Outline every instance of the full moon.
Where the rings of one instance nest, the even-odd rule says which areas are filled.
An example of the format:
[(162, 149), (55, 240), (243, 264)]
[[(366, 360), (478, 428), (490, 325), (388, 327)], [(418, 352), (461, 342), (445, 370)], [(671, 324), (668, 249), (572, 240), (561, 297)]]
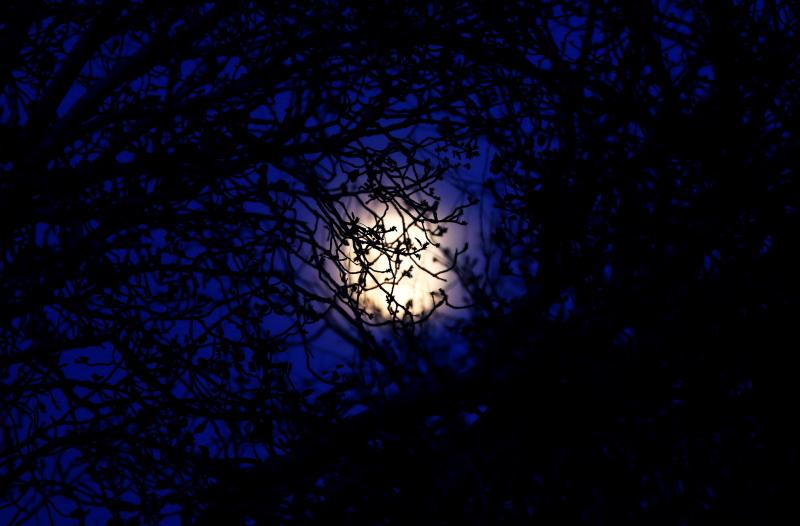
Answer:
[(432, 311), (435, 305), (441, 298), (438, 291), (447, 287), (447, 268), (440, 249), (435, 244), (446, 244), (444, 236), (433, 239), (430, 235), (430, 226), (413, 221), (408, 215), (390, 207), (383, 213), (363, 213), (358, 216), (360, 225), (373, 234), (373, 243), (352, 243), (348, 249), (349, 270), (348, 283), (359, 283), (358, 296), (360, 305), (369, 312), (383, 319), (403, 319), (409, 316), (414, 318), (423, 316)]

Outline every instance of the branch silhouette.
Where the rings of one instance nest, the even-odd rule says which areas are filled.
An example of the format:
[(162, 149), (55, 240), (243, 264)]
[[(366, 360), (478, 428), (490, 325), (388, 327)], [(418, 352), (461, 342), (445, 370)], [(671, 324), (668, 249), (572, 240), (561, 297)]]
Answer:
[[(4, 2), (0, 12), (0, 328), (0, 523), (153, 524), (176, 518), (186, 523), (494, 524), (499, 523), (770, 523), (793, 513), (798, 436), (790, 424), (794, 377), (786, 355), (798, 311), (797, 240), (798, 7), (779, 1), (633, 2), (550, 0), (511, 3), (457, 2), (72, 2)], [(463, 223), (472, 198), (446, 207), (440, 185), (455, 181), (487, 211), (479, 257), (445, 244), (447, 230)], [(422, 300), (408, 289), (457, 277), (468, 296), (469, 316), (431, 328), (434, 310), (459, 306), (444, 287), (430, 286)], [(351, 363), (317, 367), (315, 355), (331, 337), (353, 349)], [(305, 368), (316, 383), (306, 390), (294, 378)]]

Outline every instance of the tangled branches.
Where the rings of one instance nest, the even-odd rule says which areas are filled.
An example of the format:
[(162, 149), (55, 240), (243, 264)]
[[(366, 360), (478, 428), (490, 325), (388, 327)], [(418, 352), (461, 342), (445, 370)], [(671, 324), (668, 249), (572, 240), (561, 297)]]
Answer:
[[(432, 185), (457, 163), (452, 156), (466, 147), (461, 138), (420, 128), (457, 101), (443, 99), (431, 71), (438, 59), (415, 45), (406, 28), (386, 21), (414, 20), (413, 14), (321, 4), (313, 8), (283, 3), (220, 2), (212, 6), (148, 2), (106, 2), (96, 6), (57, 2), (6, 4), (2, 82), (2, 152), (0, 182), (0, 358), (2, 421), (0, 460), (4, 515), (14, 525), (34, 516), (80, 518), (99, 506), (118, 520), (132, 514), (151, 520), (178, 508), (219, 473), (277, 455), (308, 418), (329, 418), (308, 406), (287, 377), (292, 346), (308, 346), (309, 333), (335, 314), (363, 333), (368, 318), (357, 293), (344, 292), (352, 263), (362, 264), (362, 276), (375, 270), (361, 253), (367, 246), (391, 259), (423, 251), (459, 213), (438, 213)], [(394, 209), (412, 219), (396, 241), (384, 242), (385, 222), (366, 228), (355, 223), (350, 203)], [(406, 243), (411, 226), (425, 237), (422, 246)]]

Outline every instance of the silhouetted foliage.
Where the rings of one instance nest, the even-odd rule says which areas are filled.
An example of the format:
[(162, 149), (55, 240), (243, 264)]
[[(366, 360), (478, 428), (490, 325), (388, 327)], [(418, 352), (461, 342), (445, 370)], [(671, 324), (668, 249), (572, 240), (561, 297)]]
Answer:
[[(311, 6), (279, 2), (13, 2), (3, 5), (0, 179), (0, 372), (3, 376), (0, 491), (13, 525), (34, 517), (79, 523), (92, 512), (112, 523), (154, 523), (172, 515), (203, 524), (436, 524), (577, 523), (600, 524), (772, 523), (793, 512), (799, 438), (791, 423), (794, 376), (785, 353), (794, 347), (798, 298), (797, 157), (800, 77), (799, 7), (775, 1), (624, 2), (545, 0), (529, 2), (316, 2)], [(479, 259), (465, 259), (454, 249), (442, 270), (414, 266), (415, 256), (439, 243), (448, 226), (463, 221), (463, 205), (440, 211), (439, 182), (465, 172), (482, 151), (487, 162), (481, 205), (493, 210)], [(444, 289), (432, 295), (431, 309), (419, 314), (393, 294), (415, 272), (447, 273), (451, 269), (461, 278), (472, 312), (437, 336), (422, 323), (451, 300)], [(312, 364), (315, 339), (330, 331), (354, 347), (353, 364), (320, 373)], [(304, 354), (319, 388), (304, 392), (288, 375), (293, 350)], [(387, 295), (388, 310), (379, 313), (364, 299), (378, 288)], [(405, 219), (399, 233), (390, 228), (391, 213)]]
[[(287, 379), (288, 351), (293, 345), (309, 349), (310, 329), (333, 310), (367, 340), (365, 325), (393, 322), (368, 317), (359, 299), (360, 275), (374, 271), (365, 263), (353, 277), (353, 268), (369, 247), (392, 258), (411, 255), (435, 242), (441, 228), (459, 219), (460, 210), (438, 211), (434, 186), (467, 146), (454, 135), (409, 132), (458, 101), (438, 95), (441, 86), (427, 83), (434, 62), (406, 45), (405, 25), (376, 31), (376, 12), (321, 5), (226, 2), (205, 4), (148, 2), (17, 2), (4, 4), (4, 54), (0, 247), (3, 435), (2, 455), (3, 493), (20, 512), (11, 523), (24, 522), (28, 514), (80, 516), (93, 505), (155, 521), (167, 505), (185, 505), (217, 475), (277, 454), (312, 412)], [(411, 244), (402, 236), (387, 244), (381, 215), (398, 210), (427, 239)], [(378, 220), (366, 226), (358, 222), (352, 203), (370, 207)], [(393, 268), (387, 286), (402, 279), (406, 268)], [(397, 320), (407, 318), (402, 304), (393, 308)], [(327, 378), (338, 389), (343, 380)]]

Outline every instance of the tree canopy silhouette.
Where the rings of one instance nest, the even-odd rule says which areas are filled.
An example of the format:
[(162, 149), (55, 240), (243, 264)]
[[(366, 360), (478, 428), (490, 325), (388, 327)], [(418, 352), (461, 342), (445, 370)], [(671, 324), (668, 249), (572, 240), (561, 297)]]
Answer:
[[(2, 424), (0, 497), (10, 524), (108, 519), (110, 524), (155, 523), (174, 515), (186, 523), (367, 524), (621, 523), (772, 522), (792, 511), (798, 438), (790, 423), (793, 375), (782, 352), (791, 347), (798, 294), (797, 222), (798, 6), (778, 1), (632, 2), (542, 0), (530, 2), (316, 2), (312, 6), (282, 2), (8, 2), (2, 9), (0, 197), (0, 357)], [(494, 210), (477, 260), (452, 246), (442, 267), (426, 267), (417, 256), (435, 248), (473, 200), (443, 208), (439, 184), (467, 172), (481, 180), (481, 205)], [(425, 331), (433, 310), (455, 304), (445, 289), (431, 292), (430, 309), (421, 313), (395, 293), (414, 273), (458, 275), (468, 296), (471, 316), (449, 325), (450, 338)], [(312, 363), (316, 340), (330, 332), (353, 347), (353, 364), (318, 372)], [(304, 392), (289, 376), (293, 349), (303, 353), (319, 387)], [(368, 300), (385, 294), (387, 310), (376, 313)], [(489, 170), (475, 175), (483, 156)], [(403, 218), (393, 231), (389, 215)]]

